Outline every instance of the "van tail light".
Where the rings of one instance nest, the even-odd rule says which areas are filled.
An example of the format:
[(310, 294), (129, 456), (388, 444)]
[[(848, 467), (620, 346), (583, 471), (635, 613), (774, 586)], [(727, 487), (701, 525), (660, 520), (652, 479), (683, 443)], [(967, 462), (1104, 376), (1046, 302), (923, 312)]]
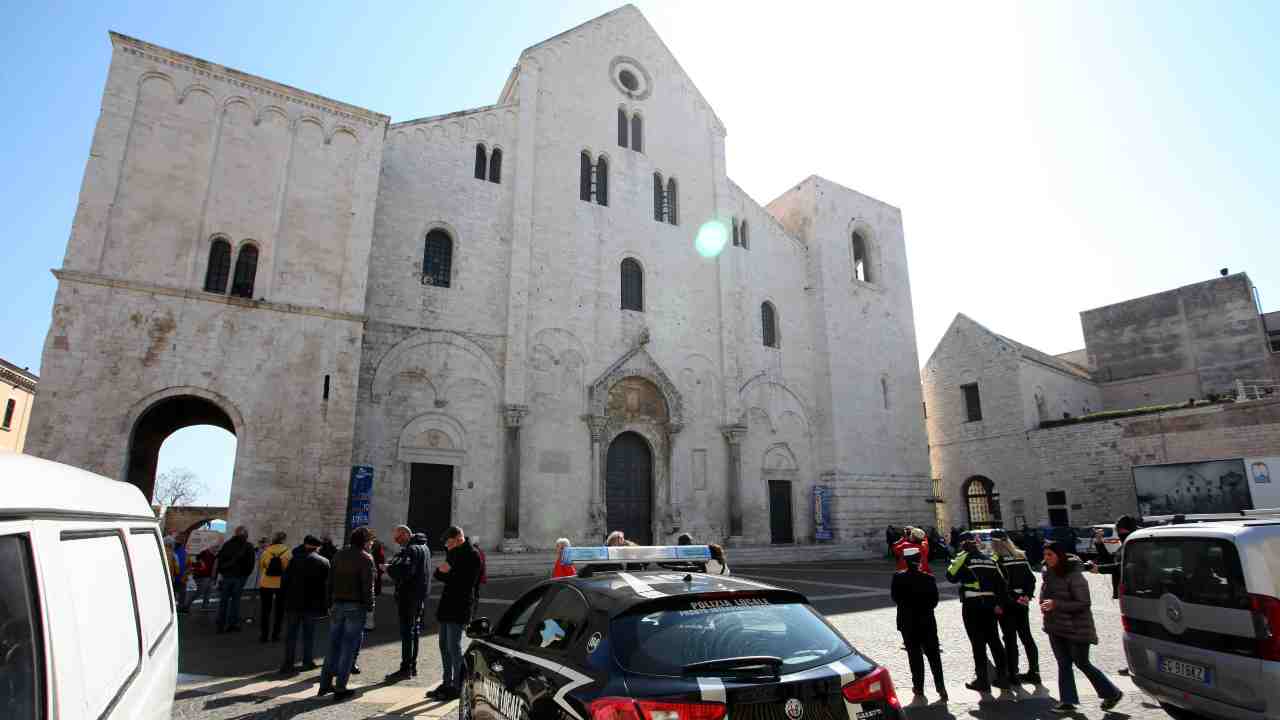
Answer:
[(1268, 596), (1256, 594), (1250, 594), (1250, 608), (1255, 626), (1257, 655), (1261, 659), (1271, 661), (1280, 661), (1280, 599)]
[(651, 700), (641, 700), (625, 697), (604, 697), (592, 701), (589, 707), (592, 720), (722, 720), (726, 714), (726, 706), (721, 703), (683, 702), (674, 702)]
[(885, 667), (880, 667), (861, 678), (842, 687), (842, 693), (847, 701), (851, 703), (860, 703), (876, 701), (881, 701), (885, 702), (895, 709), (900, 709), (901, 705), (894, 688), (889, 671)]

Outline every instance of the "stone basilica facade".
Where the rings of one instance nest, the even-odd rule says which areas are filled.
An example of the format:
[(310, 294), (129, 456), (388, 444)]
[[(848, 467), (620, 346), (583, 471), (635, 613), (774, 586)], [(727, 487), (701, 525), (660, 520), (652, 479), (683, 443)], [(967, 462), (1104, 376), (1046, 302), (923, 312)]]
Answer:
[[(112, 33), (113, 56), (57, 292), (27, 451), (151, 488), (160, 444), (174, 430), (197, 423), (223, 426), (238, 437), (229, 522), (248, 524), (255, 536), (274, 530), (338, 533), (343, 526), (353, 465), (373, 468), (369, 522), (383, 537), (403, 521), (435, 535), (451, 522), (489, 546), (548, 548), (559, 535), (590, 544), (614, 528), (641, 542), (667, 542), (678, 532), (739, 543), (808, 542), (828, 527), (837, 541), (879, 547), (885, 523), (931, 522), (929, 469), (901, 213), (897, 208), (813, 176), (761, 207), (726, 175), (725, 128), (640, 12), (626, 6), (524, 50), (494, 105), (405, 122)], [(733, 230), (720, 256), (705, 259), (694, 248), (695, 231), (713, 218)], [(814, 485), (831, 489), (830, 523), (818, 527)]]

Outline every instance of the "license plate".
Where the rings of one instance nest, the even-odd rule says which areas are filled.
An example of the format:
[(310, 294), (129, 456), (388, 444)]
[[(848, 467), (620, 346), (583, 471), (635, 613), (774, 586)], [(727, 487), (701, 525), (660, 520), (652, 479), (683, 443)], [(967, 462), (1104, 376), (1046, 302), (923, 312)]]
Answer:
[(1178, 677), (1210, 685), (1210, 674), (1208, 668), (1200, 665), (1173, 658), (1161, 657), (1159, 661), (1159, 668), (1161, 672)]

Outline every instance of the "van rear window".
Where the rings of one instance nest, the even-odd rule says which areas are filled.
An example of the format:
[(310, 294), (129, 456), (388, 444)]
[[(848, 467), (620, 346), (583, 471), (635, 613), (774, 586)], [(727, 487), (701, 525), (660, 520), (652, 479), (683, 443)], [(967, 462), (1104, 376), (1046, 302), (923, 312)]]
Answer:
[(1231, 609), (1249, 609), (1250, 603), (1237, 552), (1233, 544), (1221, 539), (1180, 537), (1176, 538), (1154, 538), (1131, 541), (1124, 546), (1123, 581), (1126, 595), (1151, 599), (1156, 599), (1167, 593), (1186, 603)]

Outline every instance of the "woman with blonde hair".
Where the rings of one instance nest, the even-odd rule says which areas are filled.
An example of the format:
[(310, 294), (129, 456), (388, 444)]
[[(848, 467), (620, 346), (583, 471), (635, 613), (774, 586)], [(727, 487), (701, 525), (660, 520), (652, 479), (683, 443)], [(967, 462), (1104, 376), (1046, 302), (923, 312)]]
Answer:
[[(1007, 581), (1007, 596), (1001, 600), (1001, 614), (998, 619), (1004, 643), (1007, 670), (1010, 680), (1040, 685), (1038, 648), (1031, 631), (1029, 621), (1029, 608), (1035, 597), (1036, 583), (1035, 574), (1027, 560), (1025, 552), (1018, 548), (1003, 530), (994, 530), (991, 536), (991, 545), (995, 562)], [(1020, 640), (1027, 660), (1027, 673), (1017, 674), (1018, 644)]]

